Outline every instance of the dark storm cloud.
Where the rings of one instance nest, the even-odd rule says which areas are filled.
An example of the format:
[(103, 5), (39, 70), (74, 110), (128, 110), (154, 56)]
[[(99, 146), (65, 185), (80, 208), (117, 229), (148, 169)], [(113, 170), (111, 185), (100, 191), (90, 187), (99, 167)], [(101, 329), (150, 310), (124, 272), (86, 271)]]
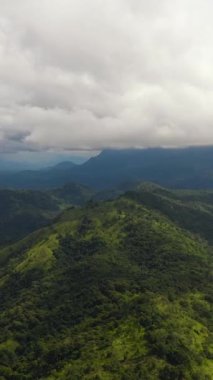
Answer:
[(212, 42), (213, 30), (212, 18), (213, 5), (210, 0), (181, 0), (177, 1), (165, 0), (160, 1), (154, 0), (92, 0), (88, 2), (81, 0), (18, 0), (0, 0), (0, 151), (45, 150), (97, 150), (107, 147), (177, 146), (203, 144), (213, 144), (213, 74), (212, 70), (213, 58), (213, 46)]

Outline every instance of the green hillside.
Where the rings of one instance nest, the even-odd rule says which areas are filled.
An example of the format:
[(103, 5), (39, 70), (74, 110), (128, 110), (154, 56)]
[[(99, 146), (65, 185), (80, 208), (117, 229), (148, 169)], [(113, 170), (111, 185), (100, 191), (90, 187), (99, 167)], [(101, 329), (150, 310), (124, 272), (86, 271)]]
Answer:
[(95, 192), (95, 191), (88, 187), (77, 183), (69, 183), (60, 188), (47, 192), (50, 194), (56, 199), (60, 201), (66, 205), (73, 205), (78, 206), (82, 205), (88, 201), (94, 196)]
[[(174, 207), (174, 215), (155, 205), (143, 206), (139, 189), (133, 194), (132, 192), (116, 200), (99, 203), (90, 202), (86, 207), (67, 210), (49, 227), (34, 233), (21, 241), (0, 251), (0, 379), (87, 380), (157, 380), (211, 380), (213, 373), (212, 357), (213, 353), (212, 329), (212, 284), (211, 279), (212, 249), (205, 241), (180, 227), (181, 223), (178, 219)], [(153, 196), (153, 189), (146, 190)], [(169, 197), (177, 202), (174, 194)]]
[(186, 229), (198, 235), (207, 240), (213, 245), (213, 191), (189, 190), (169, 190), (151, 183), (142, 183), (135, 186), (134, 191), (130, 191), (125, 195), (129, 198), (134, 200), (147, 207), (158, 211), (170, 218), (170, 220), (176, 223), (181, 227)]
[(46, 225), (60, 210), (59, 203), (48, 194), (36, 191), (0, 190), (0, 208), (1, 212), (0, 225), (0, 245), (8, 244), (9, 243), (22, 238), (31, 232)]
[(24, 237), (28, 234), (48, 224), (64, 209), (72, 205), (78, 206), (90, 200), (93, 194), (93, 191), (87, 187), (79, 184), (70, 183), (59, 189), (49, 191), (15, 190), (5, 189), (0, 190), (0, 208), (1, 212), (0, 225), (0, 246), (13, 242)]

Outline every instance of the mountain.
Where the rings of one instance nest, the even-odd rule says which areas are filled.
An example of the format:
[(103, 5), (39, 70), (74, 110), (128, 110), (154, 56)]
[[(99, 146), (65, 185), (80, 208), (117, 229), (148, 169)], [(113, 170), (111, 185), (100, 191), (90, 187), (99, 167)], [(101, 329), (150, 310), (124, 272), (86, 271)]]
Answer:
[(169, 190), (152, 183), (141, 183), (132, 188), (134, 189), (129, 191), (125, 194), (130, 198), (135, 200), (144, 206), (160, 212), (181, 227), (201, 236), (204, 239), (213, 244), (213, 190), (206, 191), (204, 190)]
[(55, 167), (44, 170), (36, 171), (23, 171), (19, 173), (0, 173), (0, 186), (3, 187), (45, 189), (63, 186), (66, 182), (77, 182), (101, 190), (113, 188), (124, 182), (149, 181), (157, 183), (163, 186), (178, 188), (213, 189), (213, 147), (188, 147), (190, 148), (174, 149), (153, 148), (146, 149), (105, 150), (95, 157), (80, 165), (74, 165), (71, 163), (63, 163)]
[(18, 172), (0, 172), (0, 187), (3, 188), (32, 189), (41, 190), (63, 186), (66, 183), (71, 181), (70, 171), (79, 165), (74, 163), (69, 161), (70, 162), (62, 162), (54, 166), (46, 168), (39, 170), (25, 170)]
[(49, 169), (55, 170), (53, 171), (58, 170), (68, 170), (73, 168), (77, 166), (78, 165), (70, 161), (63, 161), (65, 162), (61, 162)]
[(76, 183), (67, 183), (61, 188), (56, 189), (54, 190), (50, 190), (49, 193), (57, 199), (62, 201), (66, 205), (74, 205), (79, 206), (91, 200), (95, 194), (94, 190), (86, 186)]
[(1, 211), (0, 230), (0, 245), (4, 245), (22, 238), (29, 233), (47, 225), (65, 209), (71, 206), (80, 206), (90, 201), (103, 201), (117, 198), (127, 191), (126, 196), (135, 199), (145, 206), (161, 212), (169, 217), (176, 223), (194, 233), (200, 234), (203, 238), (213, 242), (213, 190), (206, 191), (196, 190), (169, 190), (152, 183), (140, 183), (128, 182), (119, 185), (117, 188), (97, 192), (91, 188), (77, 183), (69, 183), (60, 188), (42, 191), (30, 190), (13, 190), (5, 189), (0, 190), (0, 207)]
[(60, 210), (59, 203), (48, 194), (37, 191), (5, 190), (0, 190), (0, 208), (1, 212), (0, 227), (0, 244), (5, 244), (16, 240), (22, 238), (31, 232), (46, 225)]
[(213, 159), (213, 147), (191, 147), (193, 148), (175, 149), (167, 149), (159, 148), (149, 149), (107, 150), (103, 151), (99, 156), (92, 158), (79, 168), (78, 180), (83, 183), (84, 182), (93, 186), (98, 186), (103, 188), (115, 186), (122, 182), (139, 181), (151, 181), (165, 186), (181, 188), (213, 188), (213, 169), (212, 165)]
[(202, 239), (203, 229), (199, 236), (193, 234), (190, 222), (185, 228), (177, 216), (180, 204), (182, 212), (189, 202), (212, 203), (212, 194), (207, 193), (181, 192), (176, 193), (151, 184), (144, 184), (114, 200), (102, 202), (89, 202), (85, 207), (66, 210), (49, 226), (28, 236), (15, 244), (0, 250), (0, 375), (2, 379), (41, 380), (87, 380), (92, 379), (133, 380), (179, 380), (212, 380), (212, 283), (211, 278), (212, 256), (212, 246)]
[(50, 223), (61, 211), (63, 209), (70, 206), (78, 206), (83, 204), (90, 200), (94, 194), (93, 190), (85, 186), (78, 184), (70, 183), (59, 189), (48, 191), (18, 190), (7, 190), (9, 189), (0, 190), (0, 208), (1, 212), (0, 227), (0, 245), (4, 245), (22, 238), (28, 234)]

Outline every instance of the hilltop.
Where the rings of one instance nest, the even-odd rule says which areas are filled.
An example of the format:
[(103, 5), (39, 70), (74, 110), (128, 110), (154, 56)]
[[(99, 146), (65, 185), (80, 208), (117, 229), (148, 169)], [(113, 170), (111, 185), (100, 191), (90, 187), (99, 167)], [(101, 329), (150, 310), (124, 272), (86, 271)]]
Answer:
[(189, 225), (184, 227), (182, 223), (177, 217), (175, 208), (173, 213), (165, 208), (165, 203), (151, 202), (154, 196), (161, 200), (170, 199), (177, 207), (182, 207), (188, 196), (192, 201), (193, 193), (177, 194), (183, 201), (177, 201), (175, 194), (165, 189), (148, 184), (139, 186), (137, 190), (125, 194), (114, 200), (101, 202), (91, 202), (84, 206), (63, 211), (51, 225), (0, 251), (0, 303), (1, 307), (0, 328), (0, 352), (1, 356), (0, 371), (2, 379), (78, 380), (85, 379), (115, 380), (126, 379), (148, 380), (211, 379), (213, 371), (211, 358), (212, 294), (211, 270), (212, 262), (212, 246), (202, 239), (202, 221), (200, 235), (194, 235)]

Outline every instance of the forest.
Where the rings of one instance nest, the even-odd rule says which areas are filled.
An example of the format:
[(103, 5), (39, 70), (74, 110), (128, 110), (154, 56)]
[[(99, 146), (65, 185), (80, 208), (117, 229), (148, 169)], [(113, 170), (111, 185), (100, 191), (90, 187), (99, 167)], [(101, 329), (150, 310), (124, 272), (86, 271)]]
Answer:
[(211, 191), (190, 191), (170, 190), (151, 184), (139, 184), (134, 188), (110, 200), (89, 200), (81, 206), (71, 205), (64, 209), (45, 226), (10, 244), (1, 244), (0, 257), (0, 380), (14, 380), (62, 380), (90, 380), (143, 380), (211, 380), (213, 375), (212, 304), (212, 224), (213, 196)]

